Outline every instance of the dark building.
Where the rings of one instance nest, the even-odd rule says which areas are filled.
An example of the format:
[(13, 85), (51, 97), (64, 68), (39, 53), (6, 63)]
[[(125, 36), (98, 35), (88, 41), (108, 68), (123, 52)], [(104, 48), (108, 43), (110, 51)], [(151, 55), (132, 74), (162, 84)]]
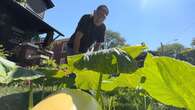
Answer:
[(52, 0), (27, 0), (25, 4), (24, 5), (26, 9), (27, 9), (42, 19), (44, 18), (44, 15), (46, 10), (54, 7), (54, 4), (50, 1)]
[(67, 63), (67, 55), (66, 51), (67, 47), (67, 44), (69, 40), (67, 37), (66, 39), (62, 39), (54, 41), (52, 44), (52, 49), (54, 53), (54, 59), (55, 59), (57, 64), (62, 64)]
[(46, 34), (46, 37), (44, 41), (54, 40), (58, 37), (60, 36), (64, 36), (64, 35), (54, 28), (45, 22), (43, 20), (46, 11), (49, 9), (54, 7), (54, 5), (51, 0), (0, 0), (0, 44), (2, 44), (6, 50), (11, 50), (13, 49), (20, 44), (24, 42), (31, 42), (34, 37), (41, 34)]

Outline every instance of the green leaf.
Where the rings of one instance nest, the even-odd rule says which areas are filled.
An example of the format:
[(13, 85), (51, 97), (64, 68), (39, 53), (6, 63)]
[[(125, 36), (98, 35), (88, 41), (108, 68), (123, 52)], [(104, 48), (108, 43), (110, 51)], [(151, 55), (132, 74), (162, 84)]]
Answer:
[(17, 69), (12, 72), (12, 79), (15, 80), (32, 80), (40, 78), (45, 76), (41, 73), (33, 70), (30, 70), (19, 67)]
[(119, 75), (121, 73), (129, 73), (134, 71), (137, 69), (136, 65), (134, 61), (131, 57), (127, 55), (125, 51), (121, 51), (123, 50), (116, 48), (112, 48), (114, 49), (109, 49), (97, 51), (98, 52), (87, 53), (81, 56), (69, 57), (68, 59), (69, 65), (72, 65), (70, 66), (75, 68), (73, 69), (80, 70), (89, 70), (98, 72), (106, 74), (117, 74)]
[[(187, 108), (191, 110), (195, 110), (195, 100), (194, 102), (195, 96), (195, 71), (195, 67), (188, 63), (174, 59), (166, 57), (153, 57), (149, 54), (146, 59), (144, 67), (140, 69), (132, 75), (130, 79), (128, 80), (134, 79), (138, 79), (134, 81), (134, 86), (138, 85), (137, 86), (141, 87), (147, 91), (152, 97), (161, 102), (165, 104), (174, 106), (182, 108)], [(140, 82), (143, 77), (145, 77), (145, 81), (144, 81), (140, 83)]]
[(75, 70), (74, 63), (80, 60), (83, 56), (83, 54), (77, 54), (79, 55), (68, 56), (67, 58), (68, 62), (68, 66), (67, 64), (69, 70), (72, 71), (74, 71)]
[[(75, 83), (77, 88), (85, 90), (97, 90), (98, 86), (98, 84), (100, 73), (94, 71), (88, 70), (81, 70), (83, 71), (78, 71), (75, 73), (76, 75)], [(103, 75), (103, 79), (107, 79), (109, 76), (110, 75)]]
[[(76, 81), (75, 79), (76, 86), (77, 88), (85, 90), (97, 90), (98, 86), (98, 83), (100, 74), (98, 72), (87, 70), (81, 70), (83, 71), (78, 71), (74, 74), (76, 74)], [(103, 77), (102, 85), (101, 90), (106, 91), (111, 91), (118, 87), (125, 87), (134, 88), (131, 86), (135, 84), (134, 83), (133, 80), (128, 80), (131, 78), (131, 74), (120, 74), (120, 76), (116, 77), (110, 77), (110, 75), (106, 74), (104, 74)]]
[(75, 73), (76, 75), (76, 80), (75, 78), (76, 86), (77, 88), (85, 90), (97, 90), (99, 76), (100, 74), (96, 72), (92, 71), (87, 70), (89, 71), (82, 70), (84, 71), (79, 71)]
[(6, 52), (1, 44), (0, 47), (0, 57), (6, 58), (8, 56), (7, 51)]
[(149, 110), (154, 110), (152, 108), (152, 104), (149, 104), (148, 108), (146, 109)]
[[(133, 83), (134, 82), (127, 80), (130, 76), (126, 74), (120, 74), (123, 73), (129, 73), (127, 74), (134, 72), (137, 68), (135, 63), (133, 59), (124, 51), (120, 49), (116, 48), (111, 48), (113, 49), (108, 49), (95, 52), (71, 56), (68, 57), (68, 68), (73, 72), (76, 74), (76, 84), (77, 88), (83, 89), (86, 90), (97, 90), (97, 89), (100, 73), (104, 73), (103, 78), (102, 87), (101, 89), (105, 91), (110, 91), (117, 87), (130, 87), (131, 83)], [(135, 57), (141, 53), (145, 48), (145, 46), (132, 46), (123, 48), (125, 50), (134, 54), (131, 54)], [(138, 48), (137, 50), (135, 49)], [(115, 77), (118, 76), (120, 77)]]
[(27, 95), (29, 88), (21, 87), (10, 87), (6, 86), (8, 87), (0, 87), (0, 110), (27, 110), (28, 108), (28, 93)]
[(145, 45), (140, 45), (136, 46), (130, 46), (122, 47), (121, 49), (125, 51), (126, 52), (128, 52), (126, 53), (134, 59), (135, 58), (142, 52), (146, 49), (147, 49), (147, 46)]
[(70, 72), (65, 70), (53, 68), (48, 68), (44, 67), (46, 68), (39, 68), (35, 70), (38, 71), (42, 73), (48, 77), (58, 78), (62, 78), (68, 75), (69, 73), (70, 75)]
[(131, 78), (131, 74), (119, 74), (121, 75), (117, 77), (113, 77), (109, 78), (103, 80), (102, 85), (102, 90), (107, 91), (111, 91), (115, 89), (115, 88), (122, 87), (127, 87), (132, 88), (134, 84), (132, 80), (128, 80)]
[(33, 80), (41, 77), (45, 77), (44, 76), (42, 73), (32, 70), (25, 69), (16, 65), (15, 63), (5, 59), (1, 57), (0, 58), (0, 83), (5, 83), (7, 84), (15, 80)]

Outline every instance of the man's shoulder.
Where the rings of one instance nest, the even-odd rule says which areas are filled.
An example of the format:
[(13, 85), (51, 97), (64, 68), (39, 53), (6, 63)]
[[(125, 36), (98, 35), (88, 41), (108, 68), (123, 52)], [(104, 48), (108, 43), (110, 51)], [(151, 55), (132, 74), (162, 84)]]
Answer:
[(86, 14), (82, 16), (82, 19), (89, 19), (93, 16), (89, 14), (88, 14)]

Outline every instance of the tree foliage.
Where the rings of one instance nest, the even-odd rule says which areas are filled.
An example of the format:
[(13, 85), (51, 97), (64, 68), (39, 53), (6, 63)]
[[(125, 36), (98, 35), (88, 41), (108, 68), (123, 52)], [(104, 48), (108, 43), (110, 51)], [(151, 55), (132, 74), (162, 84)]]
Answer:
[(176, 58), (182, 60), (186, 61), (194, 65), (195, 65), (195, 49), (188, 48), (188, 49), (183, 50), (182, 52), (178, 54)]
[(195, 45), (195, 38), (193, 38), (191, 44), (191, 45), (194, 49)]
[(105, 34), (105, 47), (108, 48), (118, 47), (126, 45), (126, 42), (124, 38), (117, 32), (111, 31), (112, 30), (107, 30)]
[(182, 44), (178, 43), (172, 43), (174, 44), (169, 44), (163, 45), (157, 49), (157, 53), (158, 52), (162, 54), (160, 55), (172, 57), (176, 57), (177, 54), (181, 52), (181, 51), (185, 49), (185, 48)]

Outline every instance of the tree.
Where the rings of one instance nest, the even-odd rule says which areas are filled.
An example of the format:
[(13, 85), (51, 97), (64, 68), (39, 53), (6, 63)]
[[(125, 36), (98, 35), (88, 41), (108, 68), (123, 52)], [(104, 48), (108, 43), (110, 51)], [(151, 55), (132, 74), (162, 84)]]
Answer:
[(177, 55), (177, 59), (183, 60), (188, 62), (194, 65), (195, 65), (195, 49), (188, 48), (184, 50), (179, 54)]
[(192, 41), (191, 45), (194, 49), (195, 45), (195, 38), (193, 38)]
[(107, 32), (106, 30), (105, 37), (105, 41), (104, 46), (105, 48), (109, 48), (118, 47), (126, 45), (126, 41), (125, 40), (118, 32), (114, 32), (110, 30), (108, 30)]
[(161, 53), (161, 55), (172, 57), (177, 57), (175, 56), (181, 52), (181, 51), (185, 49), (185, 48), (182, 44), (178, 43), (172, 43), (174, 44), (169, 44), (165, 45), (161, 44), (161, 48), (160, 46), (157, 50), (157, 52)]

